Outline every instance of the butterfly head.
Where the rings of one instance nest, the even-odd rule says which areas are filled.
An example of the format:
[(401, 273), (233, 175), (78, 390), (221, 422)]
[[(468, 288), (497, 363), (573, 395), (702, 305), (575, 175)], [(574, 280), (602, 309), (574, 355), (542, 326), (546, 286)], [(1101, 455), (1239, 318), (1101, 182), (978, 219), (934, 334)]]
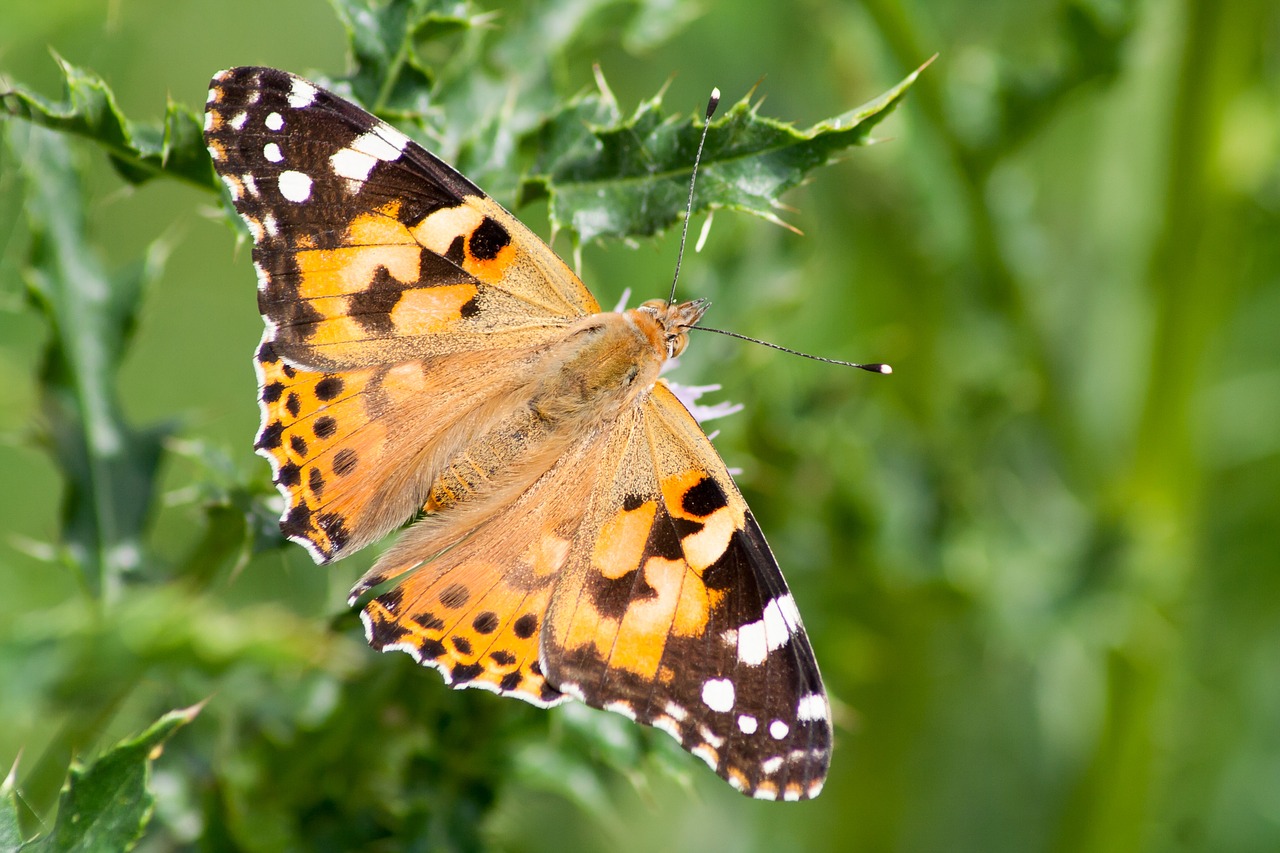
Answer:
[(680, 355), (686, 347), (688, 342), (687, 330), (697, 324), (709, 306), (709, 301), (703, 298), (681, 303), (669, 303), (659, 298), (642, 303), (633, 313), (645, 316), (658, 326), (655, 330), (660, 336), (661, 345), (665, 348), (665, 358), (669, 359)]

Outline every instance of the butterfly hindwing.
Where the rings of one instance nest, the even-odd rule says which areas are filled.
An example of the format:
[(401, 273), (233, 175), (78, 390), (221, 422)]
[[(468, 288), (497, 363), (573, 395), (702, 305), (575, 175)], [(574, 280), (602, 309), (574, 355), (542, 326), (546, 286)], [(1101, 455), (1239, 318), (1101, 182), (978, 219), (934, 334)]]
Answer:
[[(584, 514), (604, 438), (595, 434), (578, 437), (535, 482), (514, 490), (511, 500), (487, 502), (488, 513), (465, 505), (443, 506), (416, 524), (380, 559), (352, 593), (353, 604), (371, 589), (380, 592), (367, 603), (362, 614), (370, 643), (377, 649), (406, 651), (421, 663), (438, 669), (453, 687), (480, 687), (545, 706), (561, 702), (566, 697), (545, 678), (540, 657), (545, 615)], [(396, 577), (401, 580), (390, 590), (379, 590)], [(518, 456), (523, 450), (514, 446), (509, 452)]]
[(827, 772), (831, 741), (828, 703), (816, 663), (793, 600), (759, 528), (709, 441), (675, 396), (660, 382), (641, 408), (641, 418), (617, 451), (613, 483), (600, 484), (564, 575), (556, 589), (543, 638), (544, 668), (558, 688), (596, 707), (613, 710), (666, 731), (738, 789), (761, 798), (799, 799), (816, 795)]

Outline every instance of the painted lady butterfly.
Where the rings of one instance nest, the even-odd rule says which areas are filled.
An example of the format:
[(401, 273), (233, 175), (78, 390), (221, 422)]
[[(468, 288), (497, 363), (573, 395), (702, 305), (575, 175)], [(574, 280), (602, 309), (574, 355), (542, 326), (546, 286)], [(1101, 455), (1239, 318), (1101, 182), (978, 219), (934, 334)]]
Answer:
[(270, 461), (286, 504), (281, 529), (323, 563), (351, 553), (423, 513), (352, 591), (374, 649), (405, 651), (456, 687), (479, 687), (547, 707), (572, 697), (666, 731), (740, 791), (759, 798), (796, 800), (817, 796), (827, 772), (832, 738), (828, 700), (795, 604), (758, 525), (707, 437), (658, 374), (665, 360), (681, 352), (706, 303), (652, 301), (622, 313), (606, 312), (549, 247), (472, 183), (402, 133), (341, 98), (278, 69), (245, 67), (216, 74), (207, 98), (206, 139), (213, 162), (253, 236), (259, 307), (267, 328), (257, 352), (262, 424), (255, 447)]

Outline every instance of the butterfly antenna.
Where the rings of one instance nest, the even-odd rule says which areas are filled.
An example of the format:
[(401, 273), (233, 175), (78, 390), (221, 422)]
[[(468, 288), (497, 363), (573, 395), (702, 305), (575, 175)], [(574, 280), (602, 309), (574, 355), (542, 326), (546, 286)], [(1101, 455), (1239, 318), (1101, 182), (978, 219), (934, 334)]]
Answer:
[(818, 356), (791, 349), (783, 346), (729, 331), (703, 326), (689, 326), (693, 330), (712, 332), (757, 344), (802, 357), (821, 362), (861, 369), (870, 372), (882, 374), (890, 374), (894, 371), (890, 365), (882, 363), (856, 363)]
[(692, 210), (697, 173), (711, 119), (717, 109), (721, 94), (717, 86), (713, 91), (707, 105), (705, 113), (704, 126), (693, 165), (686, 210), (686, 215), (683, 225), (676, 265), (668, 301), (668, 305), (674, 304), (676, 287), (683, 257)]

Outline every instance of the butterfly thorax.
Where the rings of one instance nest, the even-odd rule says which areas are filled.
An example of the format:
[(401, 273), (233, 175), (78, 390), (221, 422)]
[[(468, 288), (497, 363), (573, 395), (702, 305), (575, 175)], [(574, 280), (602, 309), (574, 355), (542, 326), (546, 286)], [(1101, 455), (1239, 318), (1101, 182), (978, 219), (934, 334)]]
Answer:
[(656, 299), (628, 312), (601, 312), (578, 320), (562, 340), (532, 365), (530, 383), (509, 396), (511, 403), (478, 413), (472, 436), (444, 466), (431, 486), (426, 510), (436, 511), (481, 498), (492, 492), (488, 485), (495, 482), (526, 484), (541, 475), (573, 444), (620, 417), (626, 409), (637, 406), (654, 385), (665, 361), (686, 348), (688, 327), (697, 321), (707, 306), (703, 300), (672, 305)]

